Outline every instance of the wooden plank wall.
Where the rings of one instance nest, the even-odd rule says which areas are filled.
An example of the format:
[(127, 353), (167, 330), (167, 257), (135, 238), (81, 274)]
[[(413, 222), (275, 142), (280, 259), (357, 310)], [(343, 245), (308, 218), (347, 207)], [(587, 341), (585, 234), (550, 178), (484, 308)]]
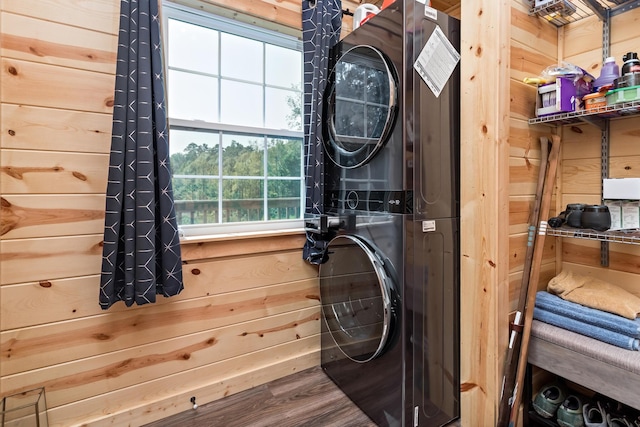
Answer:
[[(319, 295), (316, 269), (301, 261), (302, 233), (237, 240), (228, 239), (183, 244), (185, 291), (178, 296), (147, 306), (126, 308), (120, 303), (105, 312), (98, 307), (98, 292), (116, 52), (120, 0), (73, 2), (62, 0), (3, 0), (0, 4), (0, 144), (0, 235), (0, 396), (45, 385), (50, 426), (93, 425), (138, 425), (189, 409), (192, 395), (201, 404), (315, 365), (319, 363)], [(299, 1), (278, 2), (235, 2), (236, 7), (266, 8), (275, 20), (291, 19), (299, 26)]]
[[(511, 101), (509, 139), (510, 143), (509, 178), (509, 250), (510, 254), (508, 299), (510, 312), (515, 311), (518, 301), (527, 246), (527, 228), (535, 196), (540, 163), (540, 136), (551, 137), (551, 129), (545, 126), (529, 126), (527, 120), (535, 115), (536, 88), (523, 83), (523, 78), (537, 76), (548, 66), (557, 64), (558, 58), (558, 30), (543, 19), (528, 14), (530, 8), (521, 1), (512, 1), (511, 12), (512, 27), (510, 54), (510, 97)], [(555, 273), (555, 239), (546, 239), (540, 278), (540, 285), (545, 284)]]
[[(563, 208), (568, 203), (580, 203), (599, 204), (601, 199), (600, 174), (600, 129), (590, 125), (563, 128), (563, 160), (561, 172), (562, 186), (562, 195), (558, 202), (558, 209)], [(574, 239), (557, 239), (561, 241), (562, 268), (593, 275), (620, 285), (640, 295), (640, 267), (637, 261), (640, 251), (640, 246), (620, 244), (610, 244), (610, 268), (600, 268), (600, 243), (593, 241)], [(564, 30), (562, 49), (565, 61), (578, 65), (592, 73), (596, 78), (599, 74), (602, 62), (602, 24), (595, 16), (568, 25)], [(640, 177), (640, 118), (611, 121), (610, 133), (610, 151), (609, 174), (611, 178)], [(611, 18), (611, 41), (610, 56), (614, 56), (618, 65), (622, 68), (622, 56), (629, 51), (638, 52), (640, 48), (638, 43), (640, 14), (640, 10), (636, 9)]]
[(461, 403), (462, 425), (495, 425), (495, 408), (500, 395), (501, 353), (499, 345), (507, 334), (499, 328), (501, 318), (507, 319), (506, 309), (501, 303), (501, 294), (507, 290), (509, 257), (508, 253), (509, 221), (508, 213), (509, 191), (509, 68), (510, 0), (481, 0), (461, 3), (461, 19), (463, 23), (461, 30), (461, 115), (464, 119), (461, 129), (461, 378)]

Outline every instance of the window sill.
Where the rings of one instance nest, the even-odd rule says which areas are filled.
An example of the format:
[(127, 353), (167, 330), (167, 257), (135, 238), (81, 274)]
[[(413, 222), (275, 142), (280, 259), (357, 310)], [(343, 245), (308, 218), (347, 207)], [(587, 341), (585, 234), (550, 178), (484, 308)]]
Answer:
[(305, 231), (303, 228), (292, 228), (290, 229), (285, 229), (261, 231), (233, 232), (214, 234), (207, 235), (189, 236), (181, 237), (180, 240), (181, 245), (205, 243), (207, 242), (226, 241), (243, 240), (263, 238), (288, 236), (303, 235)]

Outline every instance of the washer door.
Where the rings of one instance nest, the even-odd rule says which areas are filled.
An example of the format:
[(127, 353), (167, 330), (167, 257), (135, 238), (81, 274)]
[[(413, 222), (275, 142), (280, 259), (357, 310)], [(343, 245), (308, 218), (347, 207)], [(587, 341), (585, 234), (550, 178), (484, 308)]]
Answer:
[(377, 48), (361, 45), (350, 49), (340, 57), (330, 74), (324, 100), (324, 141), (327, 155), (339, 166), (345, 168), (355, 168), (363, 165), (373, 158), (384, 145), (390, 136), (394, 126), (398, 110), (397, 75), (392, 63)]
[(392, 335), (395, 318), (395, 295), (392, 279), (386, 271), (382, 260), (369, 245), (357, 237), (348, 235), (341, 235), (333, 239), (328, 246), (328, 261), (320, 266), (320, 290), (323, 315), (329, 332), (338, 348), (351, 360), (362, 363), (372, 360), (383, 352)]

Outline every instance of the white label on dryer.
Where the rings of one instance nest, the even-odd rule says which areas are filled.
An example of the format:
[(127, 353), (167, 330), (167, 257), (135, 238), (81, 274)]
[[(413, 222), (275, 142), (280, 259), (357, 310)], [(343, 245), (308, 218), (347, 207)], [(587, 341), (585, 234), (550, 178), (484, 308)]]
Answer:
[(456, 66), (460, 59), (460, 54), (448, 39), (439, 26), (437, 25), (414, 64), (414, 68), (432, 91), (436, 97), (438, 97), (451, 76)]
[(430, 5), (425, 5), (424, 13), (425, 17), (426, 17), (433, 20), (437, 20), (437, 10), (429, 6)]
[(436, 231), (436, 222), (433, 220), (424, 220), (426, 221), (422, 221), (422, 231), (426, 233), (427, 232), (431, 232)]

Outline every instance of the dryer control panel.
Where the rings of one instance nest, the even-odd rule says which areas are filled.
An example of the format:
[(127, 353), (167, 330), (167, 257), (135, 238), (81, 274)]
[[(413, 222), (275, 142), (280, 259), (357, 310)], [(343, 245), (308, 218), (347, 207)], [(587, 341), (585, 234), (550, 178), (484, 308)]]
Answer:
[(326, 192), (325, 208), (327, 212), (338, 212), (348, 210), (371, 212), (384, 212), (402, 214), (409, 214), (413, 213), (413, 191), (374, 191), (352, 190), (335, 190)]

